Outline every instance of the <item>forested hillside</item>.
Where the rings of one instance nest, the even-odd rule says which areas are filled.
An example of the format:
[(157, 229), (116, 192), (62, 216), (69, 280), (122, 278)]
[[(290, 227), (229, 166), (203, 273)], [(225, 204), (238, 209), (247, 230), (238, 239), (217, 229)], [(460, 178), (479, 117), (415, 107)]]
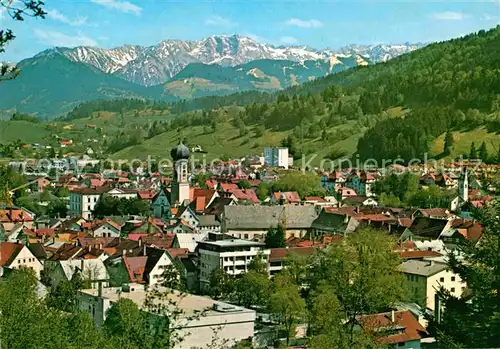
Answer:
[[(181, 136), (189, 137), (191, 142), (200, 141), (211, 156), (221, 156), (223, 150), (233, 157), (260, 152), (263, 146), (277, 144), (289, 146), (293, 155), (298, 158), (303, 154), (319, 153), (320, 157), (335, 158), (353, 153), (357, 150), (361, 158), (390, 159), (401, 157), (405, 159), (421, 158), (431, 147), (434, 155), (457, 156), (452, 144), (442, 145), (442, 155), (437, 152), (436, 139), (443, 139), (443, 134), (480, 134), (471, 131), (480, 128), (489, 135), (500, 131), (500, 27), (487, 31), (483, 31), (458, 39), (431, 45), (388, 62), (366, 67), (359, 67), (276, 93), (245, 92), (226, 96), (213, 96), (170, 103), (132, 100), (96, 101), (80, 105), (66, 116), (65, 123), (82, 118), (78, 123), (103, 121), (102, 133), (108, 135), (104, 153), (127, 156), (140, 155), (170, 146)], [(467, 137), (461, 137), (460, 151), (469, 147)], [(234, 152), (219, 146), (226, 137)], [(122, 124), (132, 131), (116, 133)], [(476, 139), (478, 148), (482, 143)]]

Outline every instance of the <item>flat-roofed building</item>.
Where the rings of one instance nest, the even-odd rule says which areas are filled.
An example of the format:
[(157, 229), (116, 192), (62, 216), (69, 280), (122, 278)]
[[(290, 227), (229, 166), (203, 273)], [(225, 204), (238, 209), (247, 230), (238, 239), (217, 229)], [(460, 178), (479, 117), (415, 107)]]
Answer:
[(207, 240), (198, 242), (198, 249), (200, 257), (200, 286), (205, 289), (209, 286), (210, 280), (210, 276), (214, 269), (220, 268), (231, 275), (236, 275), (248, 272), (248, 266), (253, 259), (257, 254), (261, 253), (267, 262), (269, 258), (270, 250), (265, 248), (265, 244), (258, 242), (240, 239), (235, 239), (223, 234), (209, 233)]
[[(177, 310), (183, 313), (171, 322), (170, 328), (183, 341), (174, 345), (173, 349), (190, 348), (205, 348), (210, 345), (216, 332), (219, 342), (228, 341), (228, 345), (254, 337), (254, 325), (256, 317), (256, 311), (214, 300), (209, 298), (190, 294), (182, 294), (177, 291), (171, 290), (164, 287), (155, 286), (153, 291), (162, 293), (163, 297), (157, 300), (159, 308), (167, 308), (171, 311)], [(93, 318), (96, 326), (102, 326), (105, 320), (108, 309), (121, 298), (131, 299), (143, 311), (149, 313), (153, 316), (158, 316), (157, 312), (151, 311), (144, 306), (148, 293), (143, 285), (137, 284), (130, 284), (126, 287), (120, 287), (80, 290), (78, 296), (81, 310), (89, 313)]]

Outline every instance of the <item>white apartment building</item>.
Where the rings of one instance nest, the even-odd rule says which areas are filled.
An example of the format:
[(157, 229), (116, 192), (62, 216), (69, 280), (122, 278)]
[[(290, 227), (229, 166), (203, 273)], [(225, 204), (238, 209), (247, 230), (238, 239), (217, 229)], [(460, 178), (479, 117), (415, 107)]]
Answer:
[(72, 216), (78, 216), (88, 220), (92, 219), (92, 214), (95, 207), (101, 196), (105, 191), (109, 190), (109, 188), (76, 188), (70, 191), (69, 200), (69, 214)]
[[(264, 150), (264, 162), (265, 166), (272, 167), (278, 167), (288, 169), (290, 164), (289, 157), (289, 152), (288, 148), (282, 147), (265, 147)], [(292, 161), (293, 164), (293, 158)]]
[(200, 257), (200, 285), (202, 289), (209, 287), (210, 281), (210, 276), (214, 269), (220, 268), (231, 275), (236, 275), (248, 272), (248, 266), (253, 259), (257, 254), (261, 253), (268, 262), (269, 258), (270, 250), (265, 248), (263, 243), (239, 239), (233, 239), (225, 238), (224, 234), (209, 233), (207, 240), (198, 242), (198, 249)]
[(100, 187), (98, 188), (75, 188), (70, 191), (69, 202), (69, 214), (72, 216), (79, 216), (87, 220), (92, 219), (92, 213), (102, 196), (110, 196), (118, 198), (130, 199), (137, 198), (137, 191), (128, 189), (118, 188)]
[(406, 276), (410, 290), (409, 291), (413, 301), (420, 305), (429, 309), (434, 310), (435, 306), (435, 296), (437, 291), (442, 287), (447, 290), (453, 295), (457, 297), (461, 296), (467, 285), (461, 280), (459, 276), (451, 271), (445, 263), (428, 260), (408, 260), (401, 264), (401, 269)]
[[(170, 324), (171, 328), (183, 341), (174, 345), (173, 349), (190, 348), (205, 348), (211, 345), (214, 333), (217, 333), (218, 340), (222, 343), (227, 341), (227, 345), (233, 345), (242, 340), (252, 338), (254, 334), (254, 327), (256, 316), (256, 311), (214, 300), (209, 298), (190, 294), (181, 294), (176, 291), (169, 290), (163, 287), (155, 286), (155, 290), (166, 296), (158, 301), (161, 306), (167, 308), (167, 311), (181, 310), (182, 314)], [(90, 314), (93, 318), (96, 326), (102, 326), (105, 320), (108, 309), (121, 298), (128, 298), (138, 305), (141, 310), (149, 313), (149, 309), (145, 308), (145, 303), (147, 292), (142, 284), (131, 284), (126, 287), (119, 287), (81, 290), (78, 295), (80, 309)], [(157, 312), (152, 314), (157, 317)]]

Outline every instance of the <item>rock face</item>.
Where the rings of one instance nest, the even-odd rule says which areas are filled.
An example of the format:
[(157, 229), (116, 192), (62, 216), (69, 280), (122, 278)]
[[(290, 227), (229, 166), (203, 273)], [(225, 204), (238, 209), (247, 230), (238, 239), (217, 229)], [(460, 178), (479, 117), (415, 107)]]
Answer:
[(360, 65), (384, 61), (424, 46), (420, 44), (386, 45), (353, 45), (342, 48), (338, 51), (326, 50), (316, 50), (306, 46), (300, 46), (278, 47), (256, 41), (247, 37), (236, 35), (230, 36), (212, 36), (199, 41), (165, 40), (154, 46), (145, 47), (133, 45), (127, 45), (112, 49), (104, 49), (91, 47), (53, 48), (74, 61), (88, 64), (104, 72), (114, 74), (132, 82), (147, 86), (161, 84), (173, 78), (190, 63), (216, 64), (226, 67), (233, 67), (256, 60), (266, 59), (275, 60), (285, 60), (299, 62), (317, 60), (330, 60), (351, 58)]

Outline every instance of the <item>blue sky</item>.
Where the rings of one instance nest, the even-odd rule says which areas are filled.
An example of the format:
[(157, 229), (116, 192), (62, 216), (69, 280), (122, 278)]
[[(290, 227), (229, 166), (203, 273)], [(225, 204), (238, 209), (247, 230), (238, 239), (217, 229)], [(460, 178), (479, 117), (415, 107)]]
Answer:
[(283, 44), (306, 45), (317, 48), (335, 48), (354, 43), (362, 44), (440, 41), (482, 29), (487, 29), (500, 24), (500, 0), (455, 2), (449, 1), (432, 2), (423, 0), (409, 1), (306, 1), (268, 0), (264, 1), (244, 0), (233, 1), (147, 0), (46, 0), (45, 10), (49, 13), (46, 19), (28, 19), (22, 23), (14, 22), (0, 11), (0, 27), (12, 29), (17, 37), (7, 48), (0, 60), (18, 61), (49, 47), (87, 45), (109, 48), (125, 44), (152, 45), (166, 39), (186, 39), (197, 40), (212, 35), (237, 33), (255, 38), (259, 41), (278, 45)]

